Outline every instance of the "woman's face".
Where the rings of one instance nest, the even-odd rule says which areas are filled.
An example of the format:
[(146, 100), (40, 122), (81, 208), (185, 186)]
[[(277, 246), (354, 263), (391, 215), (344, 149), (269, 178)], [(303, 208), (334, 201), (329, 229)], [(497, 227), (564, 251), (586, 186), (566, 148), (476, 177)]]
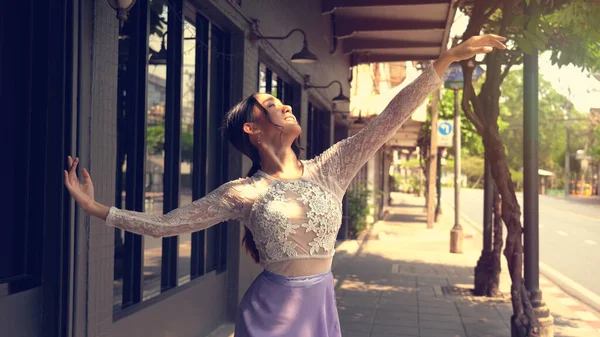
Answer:
[(272, 139), (278, 138), (282, 136), (289, 140), (291, 139), (290, 143), (301, 134), (301, 128), (292, 112), (290, 105), (285, 105), (277, 98), (269, 94), (264, 94), (256, 94), (255, 97), (268, 113), (271, 121), (269, 122), (263, 111), (255, 108), (256, 122), (259, 126), (261, 137)]

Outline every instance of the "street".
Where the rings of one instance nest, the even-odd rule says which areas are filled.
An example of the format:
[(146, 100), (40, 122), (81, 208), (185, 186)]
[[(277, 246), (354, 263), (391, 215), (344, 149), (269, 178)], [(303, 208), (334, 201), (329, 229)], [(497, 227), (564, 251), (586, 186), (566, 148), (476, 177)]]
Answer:
[[(540, 257), (540, 261), (567, 277), (596, 294), (600, 295), (600, 271), (597, 267), (600, 263), (600, 212), (599, 201), (594, 199), (572, 198), (565, 199), (561, 197), (539, 195)], [(483, 222), (483, 190), (461, 189), (461, 213), (468, 217), (481, 227)], [(442, 192), (442, 199), (454, 206), (454, 189), (445, 187)], [(453, 216), (454, 210), (442, 203), (442, 210), (445, 216)], [(516, 193), (521, 209), (521, 214), (525, 212), (522, 201), (523, 193)]]

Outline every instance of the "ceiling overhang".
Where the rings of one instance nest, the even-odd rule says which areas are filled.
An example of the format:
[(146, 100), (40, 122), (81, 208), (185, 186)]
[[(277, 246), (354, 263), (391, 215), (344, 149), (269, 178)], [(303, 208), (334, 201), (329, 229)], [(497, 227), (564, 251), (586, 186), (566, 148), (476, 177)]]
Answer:
[(450, 29), (456, 10), (453, 0), (323, 0), (323, 14), (331, 15), (334, 31), (334, 38), (337, 39), (338, 48), (342, 48), (343, 52), (350, 57), (352, 66), (364, 63), (431, 60), (437, 58), (445, 50), (448, 40)]

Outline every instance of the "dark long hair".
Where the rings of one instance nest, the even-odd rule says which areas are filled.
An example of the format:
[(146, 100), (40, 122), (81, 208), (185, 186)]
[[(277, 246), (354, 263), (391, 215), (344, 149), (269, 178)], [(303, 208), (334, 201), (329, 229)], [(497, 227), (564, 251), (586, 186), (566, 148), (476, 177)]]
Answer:
[[(252, 166), (247, 175), (249, 177), (255, 174), (261, 167), (260, 157), (258, 150), (251, 142), (248, 134), (243, 130), (244, 123), (255, 122), (254, 108), (260, 109), (270, 123), (283, 130), (283, 126), (273, 123), (268, 112), (257, 100), (254, 93), (243, 100), (236, 105), (226, 114), (221, 128), (222, 136), (230, 142), (238, 150), (251, 159)], [(259, 253), (251, 232), (245, 225), (245, 232), (242, 244), (246, 249), (256, 263), (260, 263)], [(299, 144), (299, 136), (292, 145), (292, 149), (298, 158), (304, 149)]]

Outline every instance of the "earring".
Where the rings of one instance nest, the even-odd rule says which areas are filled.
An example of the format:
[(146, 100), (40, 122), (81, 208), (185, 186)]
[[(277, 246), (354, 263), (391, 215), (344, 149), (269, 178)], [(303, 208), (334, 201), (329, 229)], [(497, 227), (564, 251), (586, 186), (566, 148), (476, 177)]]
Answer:
[(257, 143), (260, 144), (261, 144), (260, 135), (259, 133)]

